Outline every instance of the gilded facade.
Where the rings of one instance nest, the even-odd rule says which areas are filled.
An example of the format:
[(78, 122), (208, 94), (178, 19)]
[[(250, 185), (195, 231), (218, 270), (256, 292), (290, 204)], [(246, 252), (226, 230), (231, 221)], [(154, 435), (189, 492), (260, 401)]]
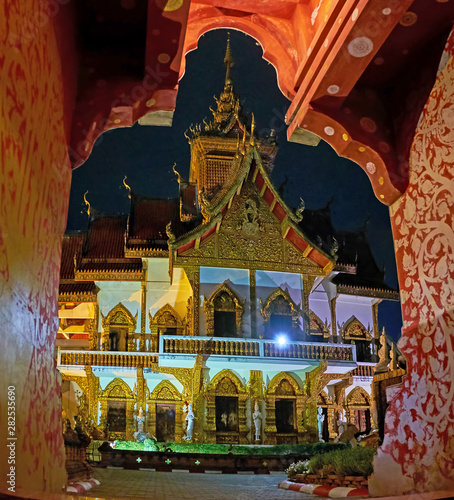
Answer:
[[(231, 80), (232, 58), (228, 49), (225, 61), (227, 70), (224, 89), (216, 102), (212, 121), (190, 128), (186, 134), (192, 152), (188, 181), (178, 174), (179, 196), (173, 200), (147, 199), (130, 190), (130, 217), (91, 216), (88, 232), (64, 237), (62, 272), (59, 299), (58, 367), (64, 377), (63, 406), (68, 417), (79, 413), (107, 439), (136, 439), (139, 413), (144, 419), (143, 431), (166, 443), (185, 439), (188, 404), (193, 406), (195, 417), (192, 439), (202, 443), (294, 443), (335, 439), (339, 420), (345, 419), (365, 432), (370, 426), (370, 387), (378, 337), (377, 306), (382, 299), (397, 298), (397, 293), (378, 286), (362, 291), (355, 283), (355, 264), (339, 262), (329, 245), (315, 241), (305, 230), (303, 208), (291, 211), (269, 179), (278, 146), (273, 132), (264, 138), (255, 133), (254, 119), (245, 118)], [(258, 441), (253, 416), (256, 404), (262, 418)], [(325, 418), (321, 437), (317, 425), (317, 408), (321, 408)]]

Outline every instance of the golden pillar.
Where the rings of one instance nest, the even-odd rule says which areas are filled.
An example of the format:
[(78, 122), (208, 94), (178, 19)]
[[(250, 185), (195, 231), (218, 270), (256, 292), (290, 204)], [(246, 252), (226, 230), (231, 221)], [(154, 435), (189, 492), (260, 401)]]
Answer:
[(252, 269), (249, 271), (250, 287), (250, 313), (251, 321), (250, 319), (251, 329), (251, 338), (257, 338), (257, 323), (256, 310), (257, 306), (256, 295), (256, 271)]
[(215, 406), (215, 401), (216, 397), (215, 394), (206, 394), (205, 398), (206, 400), (206, 413), (205, 436), (205, 441), (208, 443), (216, 443), (216, 426), (215, 415), (216, 411)]
[(249, 398), (248, 394), (247, 393), (243, 394), (238, 394), (238, 412), (239, 434), (239, 440), (240, 444), (248, 444), (249, 442), (248, 436), (250, 428), (247, 426), (246, 405)]
[(199, 316), (200, 306), (200, 272), (199, 268), (192, 268), (185, 270), (189, 280), (192, 290), (193, 294), (192, 301), (192, 320), (193, 326), (192, 331), (194, 336), (199, 336), (199, 330), (200, 320)]
[(148, 272), (145, 270), (145, 278), (141, 284), (141, 325), (140, 344), (139, 348), (141, 352), (145, 352), (145, 345), (146, 323), (146, 311), (147, 285), (147, 281), (146, 277)]
[(277, 437), (276, 439), (277, 430), (275, 422), (275, 397), (267, 397), (265, 400), (266, 406), (265, 429), (264, 427), (265, 439), (265, 444), (269, 445), (273, 445), (277, 443)]

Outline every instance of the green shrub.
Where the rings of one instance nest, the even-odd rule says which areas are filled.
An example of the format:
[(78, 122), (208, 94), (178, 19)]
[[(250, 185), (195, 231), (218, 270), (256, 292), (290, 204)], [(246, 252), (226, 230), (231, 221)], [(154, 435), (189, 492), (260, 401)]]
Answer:
[(341, 476), (369, 476), (373, 471), (372, 461), (376, 452), (376, 448), (369, 448), (358, 447), (314, 455), (309, 461), (308, 467), (311, 474), (327, 475), (331, 471), (335, 474)]

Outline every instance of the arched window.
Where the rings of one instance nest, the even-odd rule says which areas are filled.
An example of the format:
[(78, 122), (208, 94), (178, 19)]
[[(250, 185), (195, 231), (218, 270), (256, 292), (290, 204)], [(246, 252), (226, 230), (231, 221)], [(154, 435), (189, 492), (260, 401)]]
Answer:
[(243, 306), (237, 294), (225, 283), (216, 289), (205, 303), (206, 323), (206, 335), (220, 337), (236, 337), (241, 335), (241, 321), (243, 310)]
[(135, 351), (135, 332), (138, 313), (133, 317), (129, 310), (121, 303), (120, 303), (110, 311), (106, 318), (101, 312), (102, 320), (102, 324), (104, 332), (103, 337), (103, 350), (112, 351)]
[(264, 338), (274, 338), (279, 334), (285, 334), (291, 337), (296, 336), (298, 328), (299, 308), (291, 298), (288, 292), (278, 288), (266, 300), (261, 312), (265, 322)]
[(344, 325), (342, 334), (343, 342), (348, 343), (356, 344), (357, 361), (364, 362), (368, 362), (372, 361), (372, 357), (371, 346), (372, 338), (370, 330), (366, 329), (362, 323), (353, 315)]

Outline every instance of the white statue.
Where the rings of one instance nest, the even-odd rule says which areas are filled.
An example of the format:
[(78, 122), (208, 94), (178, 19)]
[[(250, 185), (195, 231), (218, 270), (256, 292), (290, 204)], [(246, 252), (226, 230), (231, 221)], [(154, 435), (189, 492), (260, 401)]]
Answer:
[(192, 409), (192, 405), (190, 403), (187, 408), (188, 412), (186, 417), (185, 419), (187, 422), (186, 436), (182, 439), (188, 441), (192, 440), (193, 427), (194, 423), (194, 419), (195, 417)]
[(252, 416), (254, 422), (255, 430), (255, 439), (256, 441), (260, 441), (261, 437), (261, 427), (262, 415), (260, 411), (259, 410), (259, 406), (257, 400), (255, 403), (254, 412)]
[(325, 415), (323, 413), (323, 409), (320, 407), (319, 406), (317, 413), (318, 429), (319, 441), (324, 442), (323, 437), (323, 423), (325, 419)]
[(142, 433), (143, 432), (144, 422), (145, 419), (143, 415), (143, 410), (141, 406), (140, 408), (137, 417), (137, 423), (138, 433)]

